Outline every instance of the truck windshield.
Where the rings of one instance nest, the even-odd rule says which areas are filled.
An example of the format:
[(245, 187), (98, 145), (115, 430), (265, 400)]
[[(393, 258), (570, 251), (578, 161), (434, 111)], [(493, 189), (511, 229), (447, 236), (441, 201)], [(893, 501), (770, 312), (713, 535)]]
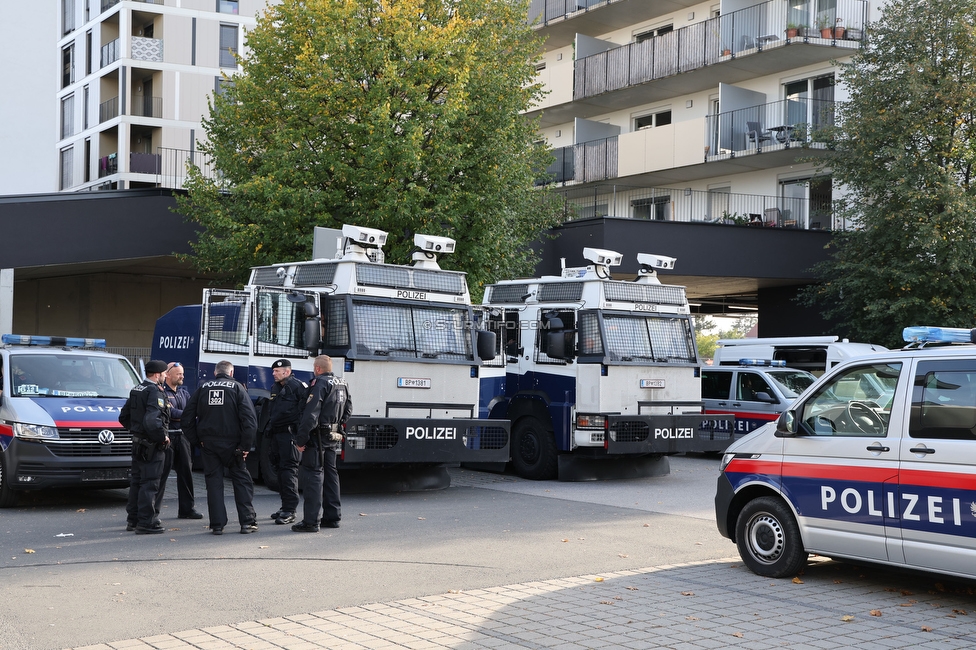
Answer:
[(127, 398), (131, 389), (140, 381), (129, 363), (120, 358), (78, 354), (13, 354), (9, 355), (12, 397), (86, 397)]
[(697, 363), (697, 355), (693, 342), (690, 320), (686, 318), (637, 315), (604, 314), (604, 326), (606, 337), (606, 354), (612, 361), (630, 361), (664, 363)]
[(810, 373), (804, 371), (786, 370), (768, 370), (767, 375), (779, 386), (785, 398), (794, 399), (816, 380), (816, 377)]
[(365, 302), (353, 302), (352, 322), (356, 336), (357, 353), (375, 356), (395, 358), (413, 358), (473, 361), (471, 343), (471, 322), (468, 308), (457, 308)]

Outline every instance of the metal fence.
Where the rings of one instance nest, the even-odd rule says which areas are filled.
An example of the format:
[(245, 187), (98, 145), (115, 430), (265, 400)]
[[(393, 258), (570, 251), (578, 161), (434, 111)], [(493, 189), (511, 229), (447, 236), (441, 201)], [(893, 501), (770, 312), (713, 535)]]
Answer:
[(786, 148), (802, 146), (817, 141), (818, 137), (835, 124), (835, 102), (830, 100), (802, 98), (782, 100), (706, 116), (706, 160), (711, 161), (735, 157), (737, 153), (760, 152), (765, 148)]
[(159, 147), (160, 169), (157, 180), (158, 186), (173, 189), (183, 189), (189, 174), (189, 167), (194, 166), (199, 169), (204, 178), (211, 179), (219, 178), (219, 174), (208, 156), (198, 151)]

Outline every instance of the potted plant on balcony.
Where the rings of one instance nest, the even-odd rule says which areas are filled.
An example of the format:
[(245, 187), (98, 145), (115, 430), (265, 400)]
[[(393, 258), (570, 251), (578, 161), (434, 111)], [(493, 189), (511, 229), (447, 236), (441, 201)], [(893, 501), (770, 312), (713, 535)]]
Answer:
[(801, 25), (793, 22), (788, 22), (786, 26), (786, 37), (789, 39), (797, 38)]
[(843, 23), (843, 18), (836, 18), (835, 24), (833, 32), (834, 38), (839, 40), (844, 38), (845, 32), (845, 28), (842, 23)]
[(829, 39), (833, 37), (833, 31), (830, 19), (825, 13), (817, 17), (816, 26), (817, 30), (819, 30), (822, 38)]

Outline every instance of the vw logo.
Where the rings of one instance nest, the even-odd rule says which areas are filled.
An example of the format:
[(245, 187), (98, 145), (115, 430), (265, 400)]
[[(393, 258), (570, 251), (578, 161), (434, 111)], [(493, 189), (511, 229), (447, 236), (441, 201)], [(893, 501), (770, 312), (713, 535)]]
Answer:
[(101, 444), (105, 445), (109, 445), (113, 443), (115, 439), (113, 431), (107, 429), (103, 429), (98, 434), (98, 440)]

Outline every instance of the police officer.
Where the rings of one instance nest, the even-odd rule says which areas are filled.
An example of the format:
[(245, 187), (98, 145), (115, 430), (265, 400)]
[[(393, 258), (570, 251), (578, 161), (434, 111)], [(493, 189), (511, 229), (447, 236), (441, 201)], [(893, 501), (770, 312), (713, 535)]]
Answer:
[(270, 411), (267, 423), (266, 433), (270, 438), (269, 442), (274, 446), (271, 456), (277, 459), (281, 507), (272, 517), (278, 525), (292, 523), (297, 519), (295, 514), (299, 503), (298, 484), (298, 473), (300, 454), (295, 445), (294, 441), (309, 387), (292, 375), (291, 361), (287, 359), (279, 359), (272, 364), (272, 371), (275, 382), (270, 394), (270, 401), (266, 406)]
[(220, 536), (228, 520), (224, 499), (224, 469), (231, 478), (242, 535), (258, 531), (253, 504), (253, 483), (245, 465), (246, 456), (254, 445), (257, 425), (255, 411), (245, 388), (233, 378), (234, 367), (228, 360), (216, 363), (214, 379), (202, 383), (190, 397), (182, 414), (183, 433), (193, 447), (199, 444), (202, 449), (211, 532)]
[(127, 530), (142, 534), (158, 534), (164, 532), (156, 507), (156, 499), (163, 467), (166, 447), (171, 443), (168, 435), (170, 406), (159, 384), (166, 369), (166, 362), (151, 360), (145, 364), (146, 379), (132, 389), (120, 412), (119, 421), (132, 435), (132, 461), (127, 509)]
[[(347, 386), (343, 380), (332, 375), (332, 359), (326, 355), (320, 355), (314, 359), (313, 369), (315, 376), (310, 384), (309, 394), (298, 430), (296, 441), (297, 448), (302, 454), (300, 466), (300, 481), (304, 495), (304, 514), (303, 521), (292, 526), (292, 530), (298, 532), (318, 532), (320, 523), (324, 527), (338, 528), (341, 517), (338, 473), (336, 467), (336, 452), (341, 448), (342, 438), (341, 431), (351, 414), (352, 406)], [(324, 516), (319, 522), (320, 510)]]
[(161, 385), (171, 407), (170, 414), (170, 447), (166, 452), (159, 492), (156, 499), (156, 508), (159, 512), (170, 470), (175, 469), (177, 482), (178, 504), (178, 519), (202, 519), (203, 515), (195, 510), (194, 487), (192, 477), (191, 452), (189, 444), (182, 434), (181, 425), (182, 412), (189, 398), (189, 393), (183, 385), (184, 379), (184, 370), (179, 362), (170, 362)]

